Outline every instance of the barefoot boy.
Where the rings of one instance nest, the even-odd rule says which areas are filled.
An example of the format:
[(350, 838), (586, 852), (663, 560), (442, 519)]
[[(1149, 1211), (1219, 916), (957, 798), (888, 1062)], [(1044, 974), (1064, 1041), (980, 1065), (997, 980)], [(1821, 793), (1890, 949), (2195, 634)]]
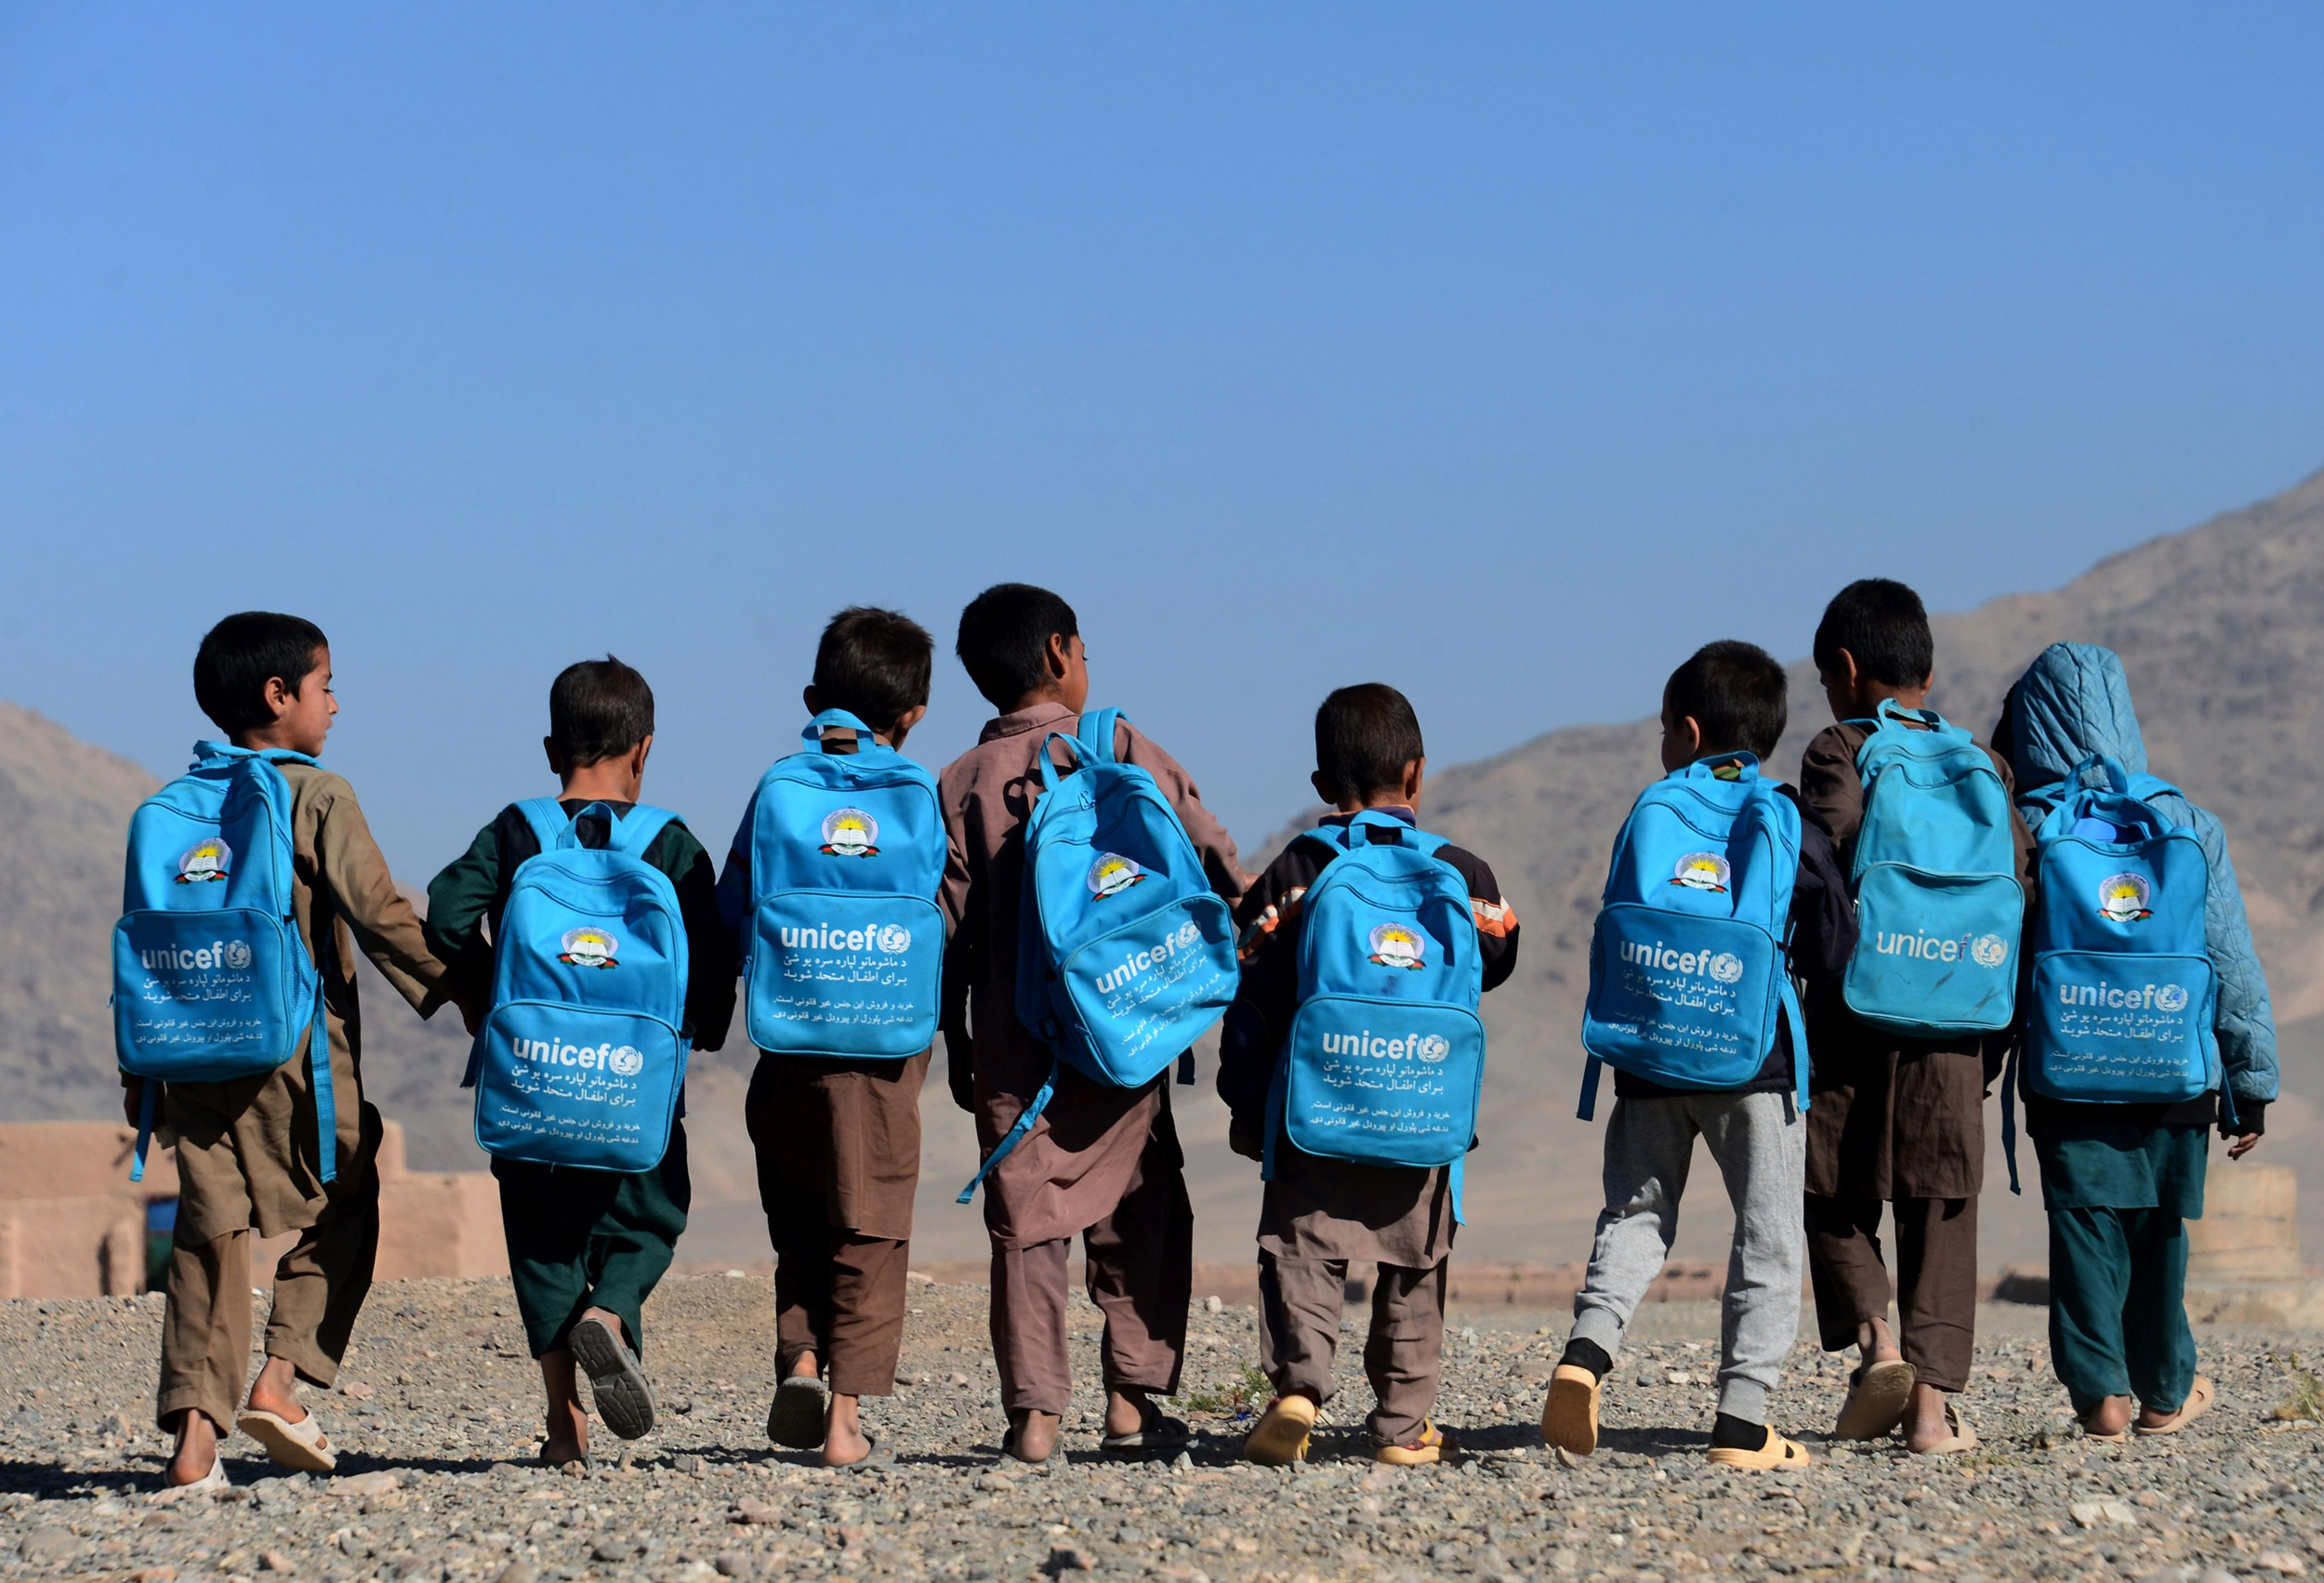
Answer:
[[(539, 1361), (548, 1403), (541, 1462), (561, 1467), (588, 1456), (588, 1419), (577, 1394), (576, 1362), (590, 1375), (598, 1411), (618, 1436), (636, 1439), (654, 1427), (654, 1401), (640, 1369), (642, 1305), (671, 1262), (691, 1201), (685, 1132), (679, 1119), (658, 1168), (627, 1174), (494, 1157), (514, 1289), (533, 1355)], [(569, 666), (551, 686), (546, 759), (561, 784), (559, 803), (569, 818), (601, 801), (622, 818), (638, 804), (654, 729), (653, 693), (638, 672), (612, 656)], [(522, 810), (510, 804), (429, 886), (428, 939), (452, 969), (465, 1001), (489, 1006), (500, 921), (518, 867), (542, 849)], [(677, 892), (689, 948), (684, 1035), (695, 1050), (715, 1050), (722, 1044), (733, 1009), (735, 971), (730, 939), (718, 915), (712, 860), (689, 830), (673, 819), (644, 851), (644, 862), (669, 877)], [(580, 845), (599, 849), (608, 843), (601, 815), (575, 820)]]
[[(1329, 1399), (1348, 1263), (1352, 1259), (1378, 1264), (1364, 1366), (1378, 1403), (1367, 1422), (1377, 1460), (1402, 1466), (1438, 1462), (1448, 1441), (1429, 1418), (1440, 1380), (1444, 1297), (1456, 1221), (1452, 1167), (1371, 1165), (1309, 1154), (1278, 1139), (1273, 1180), (1264, 1188), (1259, 1236), (1261, 1365), (1277, 1394), (1247, 1440), (1247, 1455), (1270, 1466), (1302, 1459), (1320, 1408)], [(1295, 839), (1248, 890), (1237, 912), (1245, 974), (1223, 1029), (1217, 1088), (1232, 1112), (1232, 1146), (1249, 1158), (1262, 1158), (1272, 1087), (1300, 999), (1299, 943), (1305, 923), (1301, 900), (1340, 851), (1318, 838)], [(1408, 701), (1393, 688), (1375, 683), (1337, 689), (1316, 711), (1314, 790), (1338, 810), (1322, 824), (1344, 828), (1364, 810), (1379, 810), (1415, 828), (1426, 762), (1420, 729)], [(1515, 967), (1518, 922), (1486, 864), (1459, 847), (1445, 846), (1434, 853), (1466, 885), (1486, 992), (1505, 982)]]
[[(296, 1381), (331, 1385), (370, 1284), (377, 1241), (379, 1114), (363, 1096), (353, 951), (359, 947), (424, 1018), (445, 1000), (445, 969), (425, 943), (418, 917), (397, 888), (348, 782), (320, 766), (291, 760), (278, 766), (292, 790), (295, 912), (301, 939), (322, 970), (336, 1128), (336, 1178), (321, 1181), (316, 1102), (306, 1053), (270, 1073), (222, 1082), (168, 1082), (157, 1113), (176, 1140), (180, 1197), (168, 1273), (156, 1422), (178, 1436), (165, 1481), (172, 1485), (227, 1483), (217, 1442), (230, 1422), (262, 1442), (276, 1463), (311, 1472), (333, 1469), (336, 1451), (297, 1398)], [(296, 616), (251, 611), (224, 618), (204, 638), (193, 666), (196, 700), (232, 745), (202, 744), (204, 759), (275, 749), (319, 757), (337, 713), (328, 641), (317, 627)], [(236, 1419), (250, 1343), (249, 1233), (301, 1233), (276, 1267), (263, 1365)], [(134, 1124), (140, 1111), (142, 1083), (127, 1078), (126, 1109)]]
[[(1192, 1213), (1164, 1077), (1137, 1089), (1112, 1088), (1064, 1067), (1045, 1114), (984, 1181), (986, 1222), (993, 1247), (991, 1333), (1010, 1428), (1003, 1449), (1021, 1461), (1045, 1462), (1055, 1449), (1072, 1388), (1066, 1324), (1067, 1261), (1073, 1236), (1083, 1236), (1089, 1295), (1104, 1313), (1105, 1446), (1133, 1452), (1182, 1442), (1185, 1431), (1148, 1399), (1177, 1389), (1191, 1285)], [(1090, 687), (1075, 611), (1055, 594), (1025, 584), (988, 587), (962, 612), (956, 652), (981, 693), (1001, 712), (939, 779), (951, 858), (943, 900), (954, 930), (945, 965), (947, 1073), (955, 1102), (974, 1114), (982, 1148), (991, 1152), (1051, 1071), (1052, 1051), (1018, 1022), (1016, 997), (1023, 821), (1043, 785), (1036, 762), (1049, 732), (1074, 732)], [(1125, 720), (1117, 728), (1116, 757), (1149, 772), (1185, 825), (1212, 890), (1231, 903), (1246, 886), (1232, 838), (1201, 803), (1194, 782), (1172, 759)]]
[[(777, 1388), (766, 1424), (777, 1444), (820, 1449), (825, 1466), (847, 1466), (865, 1459), (874, 1448), (860, 1422), (859, 1397), (891, 1395), (905, 1311), (906, 1268), (921, 1145), (919, 1098), (931, 1058), (926, 1049), (900, 1060), (761, 1051), (746, 1101), (746, 1123), (755, 1149), (760, 1196), (776, 1256)], [(897, 748), (926, 713), (932, 666), (932, 639), (918, 623), (896, 612), (854, 606), (836, 615), (823, 632), (804, 702), (812, 717), (842, 710), (867, 725), (877, 745)], [(755, 798), (736, 833), (719, 887), (720, 908), (741, 948), (753, 900), (751, 855), (759, 810)], [(824, 752), (852, 756), (862, 751), (852, 729), (835, 725), (822, 732)]]

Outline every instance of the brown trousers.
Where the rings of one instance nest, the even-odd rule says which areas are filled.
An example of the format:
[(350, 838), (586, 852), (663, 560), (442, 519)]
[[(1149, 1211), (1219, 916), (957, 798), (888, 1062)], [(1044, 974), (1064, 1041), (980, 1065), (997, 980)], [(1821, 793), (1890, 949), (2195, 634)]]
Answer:
[[(174, 1431), (178, 1416), (191, 1406), (223, 1429), (231, 1431), (244, 1392), (252, 1330), (250, 1231), (244, 1228), (202, 1243), (175, 1243), (168, 1266), (156, 1423)], [(322, 1216), (278, 1261), (264, 1344), (267, 1356), (290, 1361), (301, 1379), (326, 1388), (333, 1383), (372, 1281), (379, 1233), (377, 1179), (365, 1160), (363, 1183), (344, 1192), (337, 1181)]]
[[(1157, 1128), (1126, 1191), (1111, 1212), (1083, 1232), (1087, 1292), (1104, 1316), (1101, 1367), (1106, 1388), (1174, 1395), (1179, 1386), (1192, 1292), (1193, 1214), (1182, 1170), (1175, 1165), (1175, 1139)], [(1072, 1383), (1066, 1317), (1071, 1236), (1014, 1247), (996, 1247), (993, 1252), (990, 1330), (1006, 1411), (1030, 1409), (1063, 1416), (1070, 1405)]]
[(800, 1355), (814, 1353), (833, 1392), (857, 1396), (892, 1395), (905, 1319), (908, 1244), (905, 1241), (862, 1236), (807, 1217), (769, 1215), (776, 1255), (777, 1377), (786, 1377)]
[[(1949, 1393), (1965, 1391), (1974, 1354), (1977, 1273), (1977, 1198), (1905, 1198), (1891, 1203), (1896, 1246), (1895, 1299), (1898, 1310), (1900, 1350), (1921, 1381)], [(1804, 1198), (1808, 1252), (1821, 1344), (1829, 1352), (1856, 1345), (1858, 1325), (1887, 1314), (1892, 1291), (1879, 1235), (1883, 1202), (1876, 1198), (1843, 1198), (1810, 1194)]]
[[(1367, 1425), (1377, 1445), (1406, 1444), (1419, 1437), (1439, 1390), (1448, 1258), (1425, 1270), (1379, 1263), (1373, 1287), (1370, 1326), (1363, 1366), (1377, 1401)], [(1348, 1260), (1282, 1258), (1263, 1250), (1259, 1253), (1261, 1367), (1278, 1394), (1301, 1392), (1326, 1403), (1333, 1393), (1333, 1365), (1345, 1291)]]

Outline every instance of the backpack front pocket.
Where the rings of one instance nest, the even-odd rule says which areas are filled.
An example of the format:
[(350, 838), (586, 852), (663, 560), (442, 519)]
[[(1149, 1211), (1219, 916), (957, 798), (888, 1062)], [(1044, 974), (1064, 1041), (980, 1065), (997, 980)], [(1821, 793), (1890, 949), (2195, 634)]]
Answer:
[(932, 901), (917, 896), (800, 890), (769, 896), (753, 916), (746, 1012), (752, 1043), (763, 1050), (841, 1058), (908, 1058), (931, 1047), (938, 1021), (944, 934), (943, 914)]
[(677, 1099), (683, 1083), (688, 1050), (677, 1029), (666, 1021), (636, 1013), (590, 1009), (544, 1001), (512, 1001), (495, 1008), (480, 1032), (475, 1130), (478, 1145), (495, 1155), (540, 1163), (628, 1173), (655, 1168), (667, 1150)]
[(1588, 1052), (1622, 1070), (1668, 1086), (1697, 1089), (1738, 1088), (1756, 1078), (1771, 1049), (1781, 955), (1775, 940), (1763, 929), (1738, 919), (1700, 917), (1630, 902), (1604, 907), (1592, 940), (1592, 989), (1582, 1038)]
[(315, 1013), (311, 992), (294, 1006), (289, 991), (301, 975), (290, 953), (305, 951), (292, 928), (261, 908), (235, 907), (196, 911), (151, 909), (129, 912), (117, 923), (114, 934), (114, 1017), (119, 1064), (132, 1075), (166, 1080), (216, 1081), (269, 1072), (295, 1057)]
[(1240, 979), (1234, 956), (1232, 916), (1223, 901), (1203, 890), (1134, 919), (1083, 944), (1065, 958), (1060, 970), (1060, 983), (1077, 1027), (1068, 1028), (1060, 1052), (1086, 1074), (1116, 1087), (1134, 1088), (1147, 1082), (1218, 1022), (1232, 1000)]
[(1851, 1011), (1868, 1022), (1912, 1036), (1995, 1031), (2008, 1026), (2013, 1019), (2025, 892), (2013, 875), (1936, 873), (1893, 862), (1872, 864), (1856, 885), (1860, 936), (1843, 978), (1842, 996)]
[(2198, 1097), (2212, 1087), (2210, 1031), (2215, 998), (2215, 980), (2208, 957), (2062, 951), (2042, 954), (2036, 962), (2031, 988), (2034, 1001), (2029, 1021), (2028, 1086), (2037, 1093), (2065, 1101), (2176, 1103)]
[(1486, 1049), (1485, 1030), (1474, 1012), (1444, 1004), (1326, 994), (1307, 1000), (1298, 1009), (1287, 1043), (1284, 1126), (1286, 1138), (1302, 1153), (1376, 1166), (1431, 1167), (1449, 1165), (1464, 1156), (1473, 1137)]

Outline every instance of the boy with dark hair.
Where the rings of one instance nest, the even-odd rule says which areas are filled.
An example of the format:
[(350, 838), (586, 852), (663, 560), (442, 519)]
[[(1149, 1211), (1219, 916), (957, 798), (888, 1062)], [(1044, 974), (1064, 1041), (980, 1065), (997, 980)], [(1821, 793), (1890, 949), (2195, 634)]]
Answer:
[[(1833, 1433), (1842, 1439), (1876, 1439), (1902, 1425), (1914, 1453), (1956, 1452), (1974, 1444), (1946, 1399), (1966, 1389), (1974, 1350), (1977, 1273), (1976, 1222), (1984, 1158), (1984, 1099), (2008, 1041), (1971, 1033), (1922, 1039), (1883, 1030), (1854, 1015), (1836, 992), (1823, 995), (1816, 1022), (1813, 1102), (1809, 1115), (1805, 1210), (1810, 1267), (1822, 1348), (1833, 1352), (1856, 1345), (1862, 1357)], [(1867, 800), (1856, 761), (1884, 699), (1903, 709), (1923, 708), (1934, 675), (1934, 640), (1921, 599), (1908, 586), (1885, 578), (1852, 582), (1832, 599), (1817, 628), (1812, 652), (1834, 719), (1806, 748), (1799, 779), (1803, 806), (1832, 840), (1844, 874), (1851, 871)], [(1878, 1235), (1884, 1201), (1895, 1223), (1895, 1296), (1902, 1335), (1888, 1326), (1891, 1287)], [(2011, 813), (2016, 877), (2030, 897), (2033, 845), (2021, 819)], [(1987, 749), (2005, 789), (2012, 785), (2010, 766)]]
[[(1544, 1405), (1543, 1431), (1552, 1444), (1572, 1455), (1588, 1456), (1596, 1446), (1600, 1393), (1636, 1308), (1669, 1257), (1697, 1138), (1701, 1137), (1724, 1181), (1736, 1216), (1723, 1313), (1719, 1392), (1709, 1455), (1713, 1463), (1757, 1469), (1805, 1465), (1806, 1451), (1768, 1426), (1767, 1401), (1798, 1329), (1803, 1250), (1800, 1208), (1807, 1126), (1796, 1108), (1798, 1032), (1785, 1016), (1757, 1075), (1739, 1088), (1691, 1089), (1667, 1086), (1618, 1068), (1604, 1148), (1604, 1200), (1572, 1332)], [(1702, 647), (1670, 676), (1664, 693), (1660, 760), (1666, 772), (1709, 763), (1719, 780), (1739, 779), (1744, 753), (1763, 763), (1775, 750), (1788, 719), (1788, 680), (1782, 666), (1755, 645), (1729, 640)], [(1856, 936), (1845, 879), (1824, 832), (1802, 818), (1798, 869), (1791, 885), (1788, 959), (1779, 969), (1819, 984), (1844, 970)], [(1776, 795), (1800, 802), (1792, 787), (1777, 786)]]
[[(859, 1397), (891, 1395), (905, 1312), (906, 1267), (921, 1148), (919, 1097), (931, 1059), (928, 1049), (905, 1059), (845, 1058), (761, 1050), (746, 1097), (746, 1122), (755, 1151), (760, 1197), (776, 1257), (777, 1387), (767, 1432), (776, 1444), (820, 1450), (827, 1467), (863, 1461), (874, 1449), (860, 1422)], [(811, 716), (839, 709), (865, 722), (878, 744), (897, 749), (926, 713), (932, 671), (933, 638), (917, 623), (896, 611), (852, 606), (833, 617), (822, 633), (803, 702)], [(751, 853), (759, 804), (756, 796), (742, 816), (718, 889), (721, 912), (741, 950), (753, 901)], [(823, 751), (852, 755), (861, 750), (852, 730), (833, 725), (821, 732)]]
[[(1321, 1407), (1332, 1395), (1333, 1365), (1349, 1260), (1378, 1264), (1364, 1367), (1378, 1402), (1367, 1423), (1377, 1460), (1400, 1466), (1437, 1463), (1449, 1441), (1430, 1418), (1441, 1375), (1444, 1297), (1456, 1225), (1452, 1167), (1380, 1166), (1308, 1154), (1279, 1139), (1272, 1181), (1264, 1185), (1260, 1226), (1261, 1362), (1276, 1395), (1247, 1439), (1247, 1456), (1266, 1465), (1301, 1460)], [(1247, 891), (1237, 911), (1243, 978), (1223, 1026), (1217, 1087), (1232, 1115), (1230, 1143), (1248, 1158), (1263, 1158), (1271, 1088), (1299, 1003), (1299, 948), (1304, 896), (1340, 851), (1318, 838), (1294, 839)], [(1426, 762), (1421, 729), (1406, 698), (1392, 686), (1373, 682), (1338, 689), (1316, 712), (1314, 790), (1337, 810), (1321, 823), (1345, 828), (1365, 810), (1379, 810), (1415, 828)], [(1466, 850), (1446, 845), (1435, 852), (1465, 883), (1479, 939), (1485, 991), (1505, 982), (1515, 967), (1518, 924), (1487, 864)]]
[[(671, 1262), (692, 1198), (683, 1120), (673, 1121), (669, 1148), (656, 1169), (625, 1174), (495, 1156), (513, 1286), (532, 1353), (540, 1365), (548, 1403), (541, 1462), (559, 1468), (588, 1457), (588, 1416), (577, 1394), (576, 1356), (592, 1379), (598, 1410), (618, 1436), (634, 1439), (653, 1428), (654, 1405), (640, 1365), (640, 1308)], [(637, 807), (654, 728), (653, 693), (640, 674), (612, 655), (567, 666), (553, 682), (545, 758), (561, 784), (558, 800), (584, 848), (604, 848), (611, 833), (601, 816), (577, 817), (601, 802), (619, 820)], [(518, 868), (543, 849), (521, 808), (511, 803), (429, 884), (427, 936), (469, 1005), (490, 1006), (501, 920)], [(693, 834), (674, 818), (643, 851), (644, 861), (672, 880), (683, 918), (690, 959), (682, 1034), (696, 1051), (721, 1046), (733, 1009), (735, 971), (730, 939), (718, 915), (712, 861)]]
[[(984, 1213), (993, 1247), (991, 1333), (1010, 1428), (1004, 1450), (1023, 1461), (1045, 1462), (1055, 1449), (1071, 1390), (1065, 1301), (1070, 1239), (1083, 1236), (1089, 1293), (1104, 1313), (1105, 1446), (1117, 1451), (1152, 1450), (1184, 1442), (1184, 1427), (1164, 1418), (1150, 1397), (1177, 1390), (1191, 1287), (1192, 1216), (1165, 1078), (1133, 1090), (1109, 1088), (1064, 1065), (1046, 1112), (985, 1181)], [(1023, 584), (1002, 584), (984, 591), (961, 613), (956, 652), (980, 691), (1001, 713), (983, 728), (979, 743), (944, 770), (939, 787), (951, 855), (942, 900), (953, 930), (944, 971), (948, 1080), (956, 1102), (975, 1115), (982, 1150), (992, 1152), (1050, 1074), (1052, 1051), (1018, 1020), (1016, 988), (1024, 820), (1044, 788), (1037, 761), (1050, 732), (1075, 732), (1090, 688), (1076, 613), (1053, 592)], [(1148, 771), (1182, 822), (1212, 890), (1231, 903), (1246, 887), (1233, 838), (1203, 805), (1187, 772), (1125, 719), (1116, 727), (1116, 758)], [(1075, 764), (1060, 753), (1051, 761), (1067, 772)]]
[[(336, 1452), (297, 1397), (297, 1381), (331, 1385), (370, 1284), (377, 1243), (379, 1113), (363, 1098), (353, 953), (359, 947), (423, 1018), (448, 998), (444, 967), (425, 943), (419, 920), (397, 887), (348, 782), (320, 766), (293, 759), (278, 763), (293, 795), (294, 911), (301, 940), (322, 971), (337, 1157), (334, 1180), (322, 1181), (316, 1101), (307, 1052), (269, 1073), (224, 1081), (166, 1083), (157, 1115), (176, 1141), (180, 1199), (168, 1269), (156, 1421), (178, 1437), (165, 1482), (173, 1485), (226, 1484), (217, 1442), (230, 1423), (258, 1439), (277, 1464), (320, 1473), (335, 1467)], [(318, 627), (297, 616), (251, 611), (224, 618), (204, 637), (192, 670), (197, 701), (232, 745), (201, 744), (205, 758), (274, 749), (318, 757), (337, 714), (328, 641)], [(262, 1367), (237, 1418), (251, 1339), (249, 1235), (301, 1234), (277, 1264)], [(144, 1083), (125, 1076), (126, 1113), (136, 1123)]]

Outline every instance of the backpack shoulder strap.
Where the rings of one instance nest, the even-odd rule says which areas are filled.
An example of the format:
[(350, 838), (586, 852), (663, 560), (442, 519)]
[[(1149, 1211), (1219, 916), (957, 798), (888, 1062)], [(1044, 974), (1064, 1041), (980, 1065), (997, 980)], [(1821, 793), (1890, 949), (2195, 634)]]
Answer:
[(1122, 711), (1116, 707), (1084, 712), (1080, 718), (1076, 737), (1084, 763), (1111, 763), (1118, 761), (1115, 747), (1116, 726), (1123, 718)]
[(633, 806), (626, 815), (611, 821), (607, 844), (609, 850), (642, 860), (654, 842), (667, 826), (675, 821), (676, 816), (671, 811), (640, 803)]
[(573, 822), (565, 813), (558, 798), (545, 798), (520, 800), (515, 806), (538, 841), (543, 853), (573, 842)]
[(800, 732), (802, 740), (812, 745), (808, 751), (825, 751), (821, 746), (823, 733), (826, 729), (838, 728), (850, 730), (854, 733), (854, 757), (896, 754), (893, 747), (878, 742), (871, 728), (852, 713), (840, 709), (827, 709), (813, 716)]

